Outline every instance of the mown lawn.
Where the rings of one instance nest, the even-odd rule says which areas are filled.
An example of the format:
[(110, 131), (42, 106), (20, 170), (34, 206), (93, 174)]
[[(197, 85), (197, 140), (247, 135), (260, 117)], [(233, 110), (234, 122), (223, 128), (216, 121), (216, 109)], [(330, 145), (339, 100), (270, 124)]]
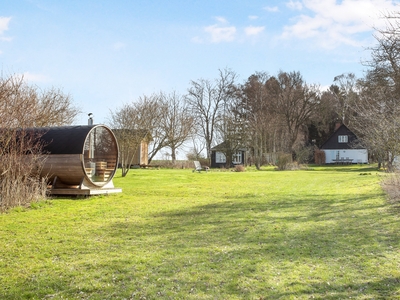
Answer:
[(123, 188), (123, 193), (86, 199), (56, 199), (36, 205), (30, 209), (15, 209), (0, 216), (0, 299), (350, 299), (400, 299), (400, 210), (396, 204), (389, 203), (379, 184), (383, 175), (365, 166), (316, 167), (310, 170), (280, 172), (267, 169), (260, 171), (251, 170), (241, 173), (212, 171), (208, 173), (193, 173), (189, 170), (131, 170), (126, 179), (116, 175), (115, 185)]

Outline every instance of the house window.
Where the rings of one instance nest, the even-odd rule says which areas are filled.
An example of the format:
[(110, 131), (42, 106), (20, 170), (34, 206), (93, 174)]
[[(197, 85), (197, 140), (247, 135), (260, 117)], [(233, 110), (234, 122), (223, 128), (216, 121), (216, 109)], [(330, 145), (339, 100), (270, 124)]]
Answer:
[(241, 151), (237, 151), (233, 154), (232, 159), (232, 163), (235, 164), (241, 164), (242, 162), (242, 155)]
[(348, 136), (346, 135), (339, 135), (338, 138), (338, 142), (341, 143), (347, 143), (348, 141)]
[(216, 163), (226, 163), (226, 155), (225, 157), (224, 153), (220, 152), (216, 152), (216, 160), (215, 158)]

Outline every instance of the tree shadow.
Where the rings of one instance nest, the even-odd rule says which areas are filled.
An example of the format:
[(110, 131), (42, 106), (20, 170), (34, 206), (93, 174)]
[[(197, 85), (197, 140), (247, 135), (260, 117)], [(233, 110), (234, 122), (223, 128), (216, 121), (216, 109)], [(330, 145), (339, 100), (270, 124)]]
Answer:
[[(384, 171), (378, 169), (377, 166), (371, 165), (362, 165), (358, 164), (346, 165), (335, 164), (317, 165), (311, 164), (306, 166), (299, 169), (299, 171), (319, 171), (324, 172), (328, 171), (333, 172), (356, 173), (384, 173)], [(262, 168), (256, 172), (279, 172), (298, 171), (296, 170), (285, 170), (279, 171), (272, 167), (260, 167)]]
[[(384, 254), (392, 245), (396, 245), (400, 239), (399, 232), (378, 229), (390, 227), (389, 220), (382, 220), (376, 211), (382, 209), (384, 205), (371, 205), (363, 208), (362, 203), (375, 195), (360, 196), (353, 200), (326, 200), (316, 201), (316, 195), (309, 195), (300, 199), (266, 201), (254, 199), (249, 195), (245, 195), (238, 201), (227, 199), (221, 202), (182, 209), (174, 209), (150, 215), (149, 221), (141, 224), (134, 222), (113, 222), (100, 230), (111, 238), (139, 240), (147, 244), (151, 241), (155, 252), (173, 265), (178, 263), (177, 273), (183, 268), (179, 260), (184, 260), (185, 256), (204, 258), (204, 251), (208, 251), (208, 261), (193, 261), (193, 265), (201, 263), (217, 273), (227, 272), (224, 276), (232, 281), (249, 276), (246, 271), (241, 275), (240, 270), (256, 270), (262, 268), (280, 268), (284, 274), (290, 272), (289, 268), (308, 263), (328, 266), (330, 261), (347, 263), (351, 260), (352, 264), (344, 267), (363, 269), (364, 260), (359, 258), (372, 253), (380, 260), (385, 260)], [(314, 295), (321, 298), (328, 299), (353, 297), (364, 291), (373, 297), (381, 297), (398, 291), (392, 284), (398, 282), (398, 278), (385, 278), (378, 281), (370, 280), (364, 275), (365, 280), (355, 283), (330, 285), (320, 282), (304, 286), (300, 282), (292, 281), (291, 285), (298, 285), (299, 292), (284, 292), (285, 289), (291, 290), (290, 285), (280, 289), (269, 289), (257, 288), (257, 294), (267, 298), (306, 297)], [(246, 289), (241, 289), (239, 284), (236, 288), (237, 296), (250, 295)], [(240, 266), (237, 272), (232, 271), (232, 263)], [(180, 283), (188, 286), (192, 283), (180, 279)], [(166, 254), (165, 249), (172, 249), (173, 253)], [(336, 270), (332, 270), (330, 276), (336, 276)], [(266, 274), (261, 274), (259, 278), (265, 278)], [(222, 286), (220, 291), (227, 291)]]
[(368, 172), (375, 173), (383, 173), (383, 171), (378, 169), (377, 166), (369, 165), (337, 165), (333, 164), (331, 165), (322, 165), (324, 166), (316, 165), (310, 165), (309, 170), (310, 171), (326, 171), (337, 172), (341, 172), (368, 173)]
[(388, 277), (377, 279), (375, 278), (367, 279), (363, 282), (340, 284), (334, 284), (329, 282), (310, 284), (305, 285), (301, 282), (295, 282), (292, 284), (300, 287), (300, 291), (295, 293), (287, 292), (272, 292), (268, 295), (265, 295), (265, 299), (291, 299), (297, 296), (315, 299), (387, 299), (391, 298), (395, 295), (398, 295), (400, 283), (400, 277)]
[[(61, 295), (51, 291), (68, 291), (66, 295), (79, 295), (83, 298), (112, 298), (117, 294), (120, 298), (135, 294), (137, 298), (172, 298), (176, 295), (182, 299), (182, 293), (195, 300), (197, 292), (200, 297), (214, 291), (215, 299), (244, 298), (276, 299), (297, 298), (341, 299), (363, 295), (367, 298), (389, 298), (399, 292), (399, 277), (373, 278), (370, 270), (353, 281), (340, 280), (329, 282), (325, 279), (315, 278), (304, 283), (299, 279), (310, 275), (309, 270), (315, 266), (326, 269), (328, 279), (340, 276), (338, 267), (329, 263), (342, 264), (345, 271), (364, 272), (369, 261), (362, 256), (374, 257), (374, 264), (386, 263), (387, 252), (394, 251), (400, 240), (400, 233), (392, 228), (398, 228), (391, 223), (395, 218), (384, 218), (377, 212), (386, 208), (384, 204), (363, 204), (371, 198), (383, 196), (378, 193), (344, 198), (339, 192), (330, 195), (310, 193), (303, 196), (290, 198), (286, 195), (272, 194), (266, 199), (258, 194), (246, 193), (218, 198), (217, 202), (204, 205), (188, 204), (183, 208), (165, 207), (165, 211), (155, 213), (151, 212), (136, 218), (116, 219), (102, 226), (88, 230), (88, 237), (97, 246), (95, 238), (103, 241), (96, 250), (104, 256), (100, 262), (91, 261), (75, 263), (75, 268), (89, 273), (96, 269), (98, 286), (78, 288), (72, 284), (73, 271), (64, 268), (65, 277), (61, 278), (55, 275), (38, 276), (33, 283), (22, 284), (13, 291), (3, 292), (4, 299), (31, 298), (57, 299)], [(40, 296), (33, 293), (37, 286), (46, 287)], [(274, 285), (274, 280), (284, 282), (279, 286)], [(387, 212), (386, 217), (397, 212)], [(292, 279), (291, 272), (298, 272)], [(106, 260), (103, 253), (109, 253)], [(377, 266), (381, 271), (385, 266)], [(118, 273), (116, 281), (113, 273)]]

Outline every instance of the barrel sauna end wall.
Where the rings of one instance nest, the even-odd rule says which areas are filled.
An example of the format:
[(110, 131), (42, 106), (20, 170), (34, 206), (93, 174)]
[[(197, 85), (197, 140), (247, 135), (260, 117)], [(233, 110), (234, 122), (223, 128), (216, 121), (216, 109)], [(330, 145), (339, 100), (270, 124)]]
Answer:
[(43, 150), (47, 156), (41, 172), (41, 176), (48, 179), (49, 185), (51, 185), (50, 193), (54, 195), (90, 195), (114, 193), (122, 192), (122, 190), (114, 187), (112, 180), (117, 169), (118, 159), (118, 148), (117, 141), (111, 129), (104, 125), (87, 125), (83, 126), (70, 126), (39, 128), (30, 129), (38, 133), (43, 144)]

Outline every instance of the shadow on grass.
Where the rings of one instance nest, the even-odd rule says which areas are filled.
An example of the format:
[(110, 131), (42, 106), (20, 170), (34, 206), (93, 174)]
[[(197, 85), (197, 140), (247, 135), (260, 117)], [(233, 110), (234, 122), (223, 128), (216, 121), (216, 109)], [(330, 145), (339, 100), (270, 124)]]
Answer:
[(331, 165), (322, 165), (324, 166), (318, 165), (310, 165), (309, 168), (310, 171), (319, 171), (350, 172), (359, 172), (363, 173), (370, 172), (378, 172), (380, 173), (384, 171), (378, 169), (377, 165), (337, 165), (333, 164)]
[[(372, 196), (359, 197), (353, 201), (316, 201), (314, 195), (306, 198), (288, 201), (232, 201), (228, 201), (154, 214), (143, 224), (132, 222), (116, 222), (100, 230), (111, 238), (129, 240), (151, 246), (150, 255), (170, 269), (162, 271), (169, 281), (177, 280), (182, 289), (194, 286), (199, 291), (206, 294), (210, 285), (218, 294), (239, 297), (252, 297), (256, 295), (267, 298), (316, 297), (327, 299), (352, 297), (364, 293), (370, 297), (384, 297), (397, 291), (398, 278), (390, 278), (376, 279), (374, 271), (384, 272), (383, 268), (377, 267), (368, 270), (368, 264), (379, 264), (386, 261), (385, 253), (399, 242), (399, 231), (392, 231), (388, 220), (382, 220), (377, 212), (383, 205), (370, 205), (364, 208), (361, 203)], [(300, 278), (310, 278), (310, 265), (325, 270), (314, 278), (301, 283)], [(146, 267), (154, 271), (159, 270), (152, 262), (143, 262)], [(346, 276), (346, 272), (355, 277), (351, 281), (339, 278)], [(283, 283), (278, 289), (274, 284), (275, 279)], [(291, 272), (299, 273), (298, 277), (291, 278)], [(245, 285), (245, 280), (253, 283), (252, 287)], [(338, 283), (326, 283), (337, 278)], [(272, 279), (273, 269), (277, 275)]]
[(295, 296), (299, 296), (314, 299), (314, 298), (321, 299), (391, 299), (394, 294), (395, 296), (400, 284), (400, 277), (385, 277), (383, 278), (376, 278), (359, 283), (337, 284), (333, 284), (328, 282), (322, 283), (304, 285), (303, 282), (295, 282), (292, 284), (300, 287), (300, 291), (293, 296), (293, 293), (281, 292), (273, 292), (264, 299), (291, 299)]
[[(318, 171), (341, 172), (352, 172), (356, 173), (358, 172), (365, 173), (370, 172), (377, 173), (375, 172), (384, 173), (384, 171), (378, 169), (377, 165), (361, 165), (357, 164), (349, 165), (338, 165), (334, 164), (318, 165), (311, 164), (304, 167), (300, 168), (301, 171)], [(256, 172), (287, 172), (292, 170), (283, 170), (279, 171), (274, 167), (260, 167), (262, 168)], [(297, 171), (296, 169), (292, 171)]]
[[(80, 249), (64, 259), (64, 265), (57, 265), (57, 261), (49, 261), (49, 269), (59, 266), (48, 273), (45, 265), (34, 277), (27, 278), (11, 291), (1, 291), (4, 299), (42, 298), (53, 299), (67, 298), (72, 299), (178, 299), (228, 299), (232, 298), (257, 299), (317, 298), (321, 299), (366, 298), (389, 298), (399, 292), (399, 278), (387, 271), (388, 255), (395, 251), (400, 239), (397, 223), (391, 224), (397, 217), (391, 218), (391, 213), (378, 214), (385, 209), (384, 204), (369, 202), (370, 198), (380, 198), (381, 194), (368, 194), (346, 198), (339, 193), (329, 195), (315, 194), (289, 197), (285, 195), (269, 195), (267, 199), (257, 194), (248, 193), (216, 198), (215, 203), (203, 205), (189, 204), (181, 209), (165, 206), (166, 211), (155, 213), (150, 210), (148, 214), (116, 219), (89, 230), (86, 238), (93, 247)], [(398, 260), (389, 265), (395, 269)]]

